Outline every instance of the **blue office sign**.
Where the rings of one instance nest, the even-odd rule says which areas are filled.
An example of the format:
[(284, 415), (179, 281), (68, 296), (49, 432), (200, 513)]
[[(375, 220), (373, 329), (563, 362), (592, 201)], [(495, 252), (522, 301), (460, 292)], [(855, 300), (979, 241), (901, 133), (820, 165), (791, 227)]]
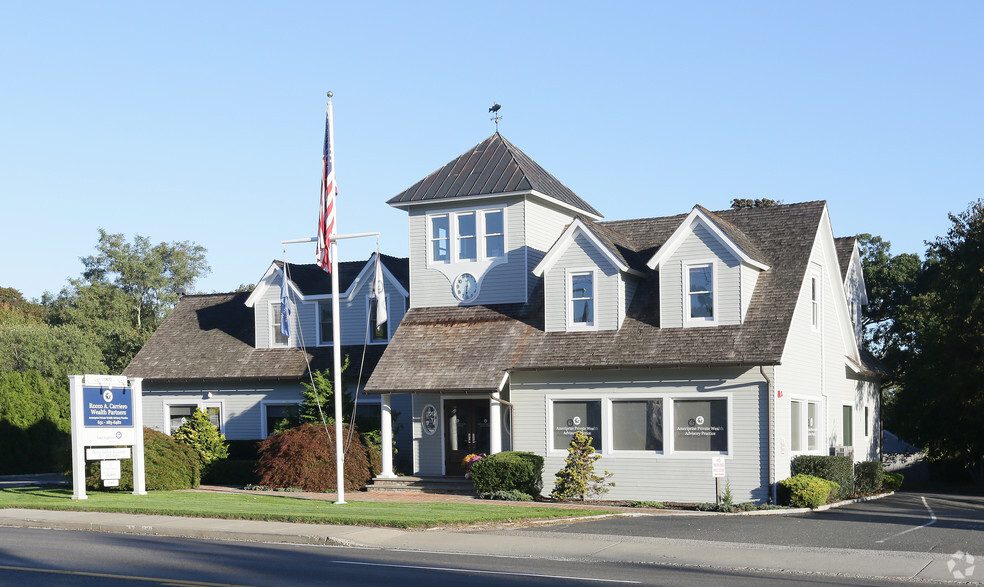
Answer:
[(133, 397), (131, 389), (127, 388), (83, 387), (83, 408), (84, 426), (98, 428), (123, 427), (133, 427)]

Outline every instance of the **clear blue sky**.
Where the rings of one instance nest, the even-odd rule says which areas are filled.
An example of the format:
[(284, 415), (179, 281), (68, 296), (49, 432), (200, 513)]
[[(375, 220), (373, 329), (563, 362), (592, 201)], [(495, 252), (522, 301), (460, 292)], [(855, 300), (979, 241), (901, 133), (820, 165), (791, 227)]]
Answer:
[[(17, 287), (30, 299), (58, 289), (82, 271), (78, 257), (93, 253), (98, 228), (165, 241), (190, 240), (205, 246), (214, 272), (196, 285), (201, 292), (224, 291), (258, 280), (271, 260), (282, 257), (281, 240), (315, 235), (326, 91), (334, 91), (340, 232), (381, 231), (384, 253), (407, 254), (407, 216), (384, 202), (495, 131), (486, 109), (496, 100), (502, 105), (501, 133), (611, 220), (684, 213), (696, 203), (722, 210), (736, 197), (767, 197), (788, 202), (827, 199), (837, 236), (871, 232), (892, 241), (893, 252), (925, 252), (923, 243), (948, 230), (947, 212), (958, 212), (984, 193), (983, 2), (683, 2), (499, 2), (7, 2), (0, 10), (0, 286)], [(344, 243), (342, 260), (367, 259), (375, 242)], [(313, 246), (295, 245), (287, 251), (291, 262), (313, 262)]]

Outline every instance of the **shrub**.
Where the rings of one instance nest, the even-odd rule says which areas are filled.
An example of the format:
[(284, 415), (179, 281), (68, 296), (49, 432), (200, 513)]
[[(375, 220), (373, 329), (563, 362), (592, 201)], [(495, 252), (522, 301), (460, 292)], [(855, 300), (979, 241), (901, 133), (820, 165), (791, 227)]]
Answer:
[(211, 422), (207, 413), (200, 409), (196, 409), (190, 418), (181, 425), (172, 435), (175, 439), (191, 447), (197, 454), (202, 471), (205, 471), (216, 461), (226, 458), (228, 454), (228, 446), (224, 436)]
[(779, 482), (780, 492), (780, 501), (795, 507), (804, 507), (815, 508), (825, 504), (832, 500), (837, 493), (839, 487), (837, 483), (817, 477), (799, 474)]
[(666, 505), (662, 502), (654, 501), (634, 501), (629, 504), (629, 507), (638, 508), (665, 509)]
[(477, 494), (488, 494), (504, 491), (518, 491), (534, 497), (539, 495), (542, 489), (543, 457), (528, 452), (507, 451), (491, 455), (476, 461), (472, 465), (470, 471)]
[(883, 480), (882, 489), (886, 491), (895, 491), (899, 490), (903, 482), (904, 476), (900, 473), (887, 472), (883, 474)]
[(228, 485), (243, 486), (254, 483), (257, 479), (255, 471), (258, 461), (254, 459), (226, 459), (219, 461), (215, 461), (202, 475), (202, 482), (215, 485)]
[[(197, 488), (200, 483), (200, 470), (198, 457), (191, 448), (167, 435), (149, 428), (144, 428), (145, 484), (147, 490), (173, 490)], [(121, 463), (121, 477), (118, 488), (103, 488), (99, 463), (94, 461), (87, 462), (86, 471), (86, 487), (92, 490), (110, 490), (133, 491), (132, 459), (123, 459)]]
[(501, 490), (488, 493), (479, 493), (480, 499), (527, 502), (533, 501), (533, 497), (527, 493), (517, 490)]
[(883, 484), (883, 463), (879, 461), (867, 461), (867, 462), (856, 463), (854, 472), (855, 488), (855, 494), (860, 495), (867, 495), (875, 493), (880, 490)]
[(38, 371), (14, 372), (0, 372), (0, 447), (16, 447), (16, 450), (0, 450), (0, 474), (41, 473), (63, 471), (71, 467), (71, 433), (69, 409), (69, 392), (67, 379), (55, 381), (44, 378)]
[(851, 457), (841, 456), (826, 456), (802, 455), (793, 459), (791, 469), (792, 476), (807, 475), (821, 478), (838, 484), (839, 488), (836, 499), (846, 499), (854, 494), (854, 484), (853, 461)]
[[(330, 439), (321, 425), (306, 424), (271, 436), (259, 443), (260, 458), (257, 467), (257, 483), (273, 488), (295, 487), (305, 491), (320, 492), (335, 490), (337, 483), (335, 461), (335, 440), (334, 433)], [(363, 489), (369, 480), (369, 463), (365, 447), (361, 441), (354, 440), (348, 447), (345, 457), (345, 490), (354, 491)], [(343, 442), (348, 436), (349, 425), (344, 425), (343, 430)]]
[(574, 436), (568, 448), (568, 456), (565, 460), (565, 466), (556, 475), (555, 486), (551, 494), (553, 498), (562, 501), (577, 499), (583, 501), (586, 496), (600, 496), (607, 492), (615, 484), (608, 481), (612, 474), (606, 470), (603, 475), (595, 475), (594, 464), (601, 456), (595, 453), (595, 449), (591, 445), (592, 439), (579, 430)]

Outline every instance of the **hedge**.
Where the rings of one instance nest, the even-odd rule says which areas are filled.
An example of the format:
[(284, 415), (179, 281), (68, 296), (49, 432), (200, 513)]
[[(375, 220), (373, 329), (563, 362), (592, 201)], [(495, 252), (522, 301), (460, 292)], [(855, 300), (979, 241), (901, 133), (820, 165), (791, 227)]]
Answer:
[(855, 480), (855, 493), (858, 495), (869, 495), (880, 491), (883, 485), (883, 463), (879, 461), (868, 461), (855, 464), (854, 478)]
[(780, 492), (780, 503), (786, 503), (794, 507), (804, 507), (815, 508), (825, 504), (833, 499), (839, 488), (837, 483), (810, 475), (799, 474), (779, 482)]
[(827, 456), (801, 455), (793, 459), (791, 469), (792, 476), (807, 475), (821, 478), (838, 484), (839, 490), (835, 497), (839, 499), (846, 499), (855, 494), (854, 485), (853, 458), (845, 456)]
[(883, 482), (882, 489), (886, 491), (898, 491), (902, 485), (904, 476), (900, 473), (887, 472), (883, 474)]
[(478, 494), (494, 494), (500, 492), (519, 491), (534, 497), (539, 496), (543, 485), (542, 477), (544, 460), (541, 456), (528, 452), (507, 451), (490, 455), (478, 461), (471, 467), (470, 474)]
[[(200, 483), (200, 469), (198, 456), (193, 449), (167, 435), (149, 428), (144, 428), (145, 480), (146, 490), (173, 490), (197, 488)], [(88, 462), (86, 468), (86, 487), (92, 490), (110, 490), (133, 491), (132, 459), (123, 459), (121, 463), (121, 477), (118, 487), (104, 488), (101, 478), (100, 467), (97, 461)]]

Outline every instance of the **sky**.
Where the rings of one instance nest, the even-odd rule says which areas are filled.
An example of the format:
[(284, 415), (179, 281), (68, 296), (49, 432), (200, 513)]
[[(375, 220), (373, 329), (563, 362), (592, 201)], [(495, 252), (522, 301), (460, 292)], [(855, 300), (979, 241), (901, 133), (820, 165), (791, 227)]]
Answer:
[[(487, 108), (499, 102), (501, 134), (611, 220), (687, 213), (696, 203), (719, 211), (739, 197), (828, 202), (835, 236), (872, 233), (891, 241), (893, 253), (925, 253), (925, 242), (947, 233), (949, 217), (984, 195), (983, 3), (977, 2), (537, 2), (181, 2), (51, 2), (41, 0), (0, 5), (0, 287), (14, 287), (30, 299), (57, 292), (82, 271), (80, 258), (94, 253), (99, 228), (159, 242), (190, 241), (206, 247), (211, 273), (194, 285), (197, 292), (224, 292), (258, 280), (273, 259), (313, 263), (314, 245), (281, 245), (281, 241), (316, 235), (326, 92), (333, 91), (339, 233), (381, 232), (380, 249), (390, 255), (407, 255), (407, 214), (385, 202), (495, 132)], [(372, 238), (343, 241), (341, 260), (368, 259), (377, 243)]]

